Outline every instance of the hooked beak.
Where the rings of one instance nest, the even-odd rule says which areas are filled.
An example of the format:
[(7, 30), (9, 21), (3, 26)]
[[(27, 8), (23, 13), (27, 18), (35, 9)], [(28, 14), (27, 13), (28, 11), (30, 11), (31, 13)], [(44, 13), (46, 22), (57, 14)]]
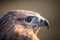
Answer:
[(40, 20), (39, 25), (40, 26), (46, 26), (48, 30), (49, 28), (49, 24), (48, 20), (44, 19), (46, 20)]

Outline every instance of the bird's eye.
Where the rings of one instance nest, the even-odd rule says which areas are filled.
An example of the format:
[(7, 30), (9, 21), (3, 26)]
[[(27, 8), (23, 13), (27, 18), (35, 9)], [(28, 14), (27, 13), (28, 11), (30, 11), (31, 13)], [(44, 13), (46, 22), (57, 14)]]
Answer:
[(25, 18), (25, 22), (31, 23), (30, 22), (32, 21), (32, 17), (30, 16)]

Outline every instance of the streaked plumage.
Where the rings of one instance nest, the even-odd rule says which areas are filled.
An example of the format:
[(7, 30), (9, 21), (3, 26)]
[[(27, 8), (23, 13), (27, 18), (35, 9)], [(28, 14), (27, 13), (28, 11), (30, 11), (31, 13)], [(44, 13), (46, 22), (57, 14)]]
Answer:
[(13, 10), (8, 12), (1, 18), (0, 19), (0, 40), (39, 40), (39, 38), (37, 36), (38, 31), (39, 31), (41, 26), (47, 26), (47, 28), (49, 28), (48, 25), (48, 21), (39, 14), (39, 13), (27, 10)]

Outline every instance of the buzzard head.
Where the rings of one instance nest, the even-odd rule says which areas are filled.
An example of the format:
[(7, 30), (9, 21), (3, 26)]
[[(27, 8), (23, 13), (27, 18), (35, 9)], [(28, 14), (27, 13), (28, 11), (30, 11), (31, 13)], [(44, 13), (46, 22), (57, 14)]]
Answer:
[[(40, 27), (45, 26), (47, 27), (47, 29), (49, 28), (49, 23), (48, 23), (48, 20), (40, 15), (39, 13), (36, 12), (30, 11), (29, 10), (12, 10), (12, 11), (7, 12), (7, 14), (6, 14), (0, 19), (0, 37), (2, 37), (0, 38), (1, 39), (1, 38), (4, 38), (6, 36), (6, 39), (10, 40), (9, 39), (12, 39), (13, 38), (14, 39), (14, 38), (20, 39), (21, 37), (20, 36), (25, 35), (26, 36), (28, 35), (28, 37), (30, 37), (31, 38), (32, 35), (34, 35), (37, 34), (40, 29)], [(17, 37), (16, 37), (17, 34)], [(30, 36), (31, 35), (31, 36)], [(17, 37), (18, 37), (18, 38)], [(24, 40), (25, 40), (25, 39)]]

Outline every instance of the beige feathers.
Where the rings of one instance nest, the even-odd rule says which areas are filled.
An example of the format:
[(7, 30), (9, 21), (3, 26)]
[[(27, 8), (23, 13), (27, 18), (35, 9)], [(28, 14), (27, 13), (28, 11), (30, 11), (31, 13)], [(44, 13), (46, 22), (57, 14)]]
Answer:
[(48, 23), (46, 19), (42, 17), (39, 13), (27, 10), (13, 10), (8, 12), (1, 18), (0, 19), (0, 40), (39, 40), (39, 38), (37, 36), (38, 31), (40, 30), (40, 26), (48, 26)]

